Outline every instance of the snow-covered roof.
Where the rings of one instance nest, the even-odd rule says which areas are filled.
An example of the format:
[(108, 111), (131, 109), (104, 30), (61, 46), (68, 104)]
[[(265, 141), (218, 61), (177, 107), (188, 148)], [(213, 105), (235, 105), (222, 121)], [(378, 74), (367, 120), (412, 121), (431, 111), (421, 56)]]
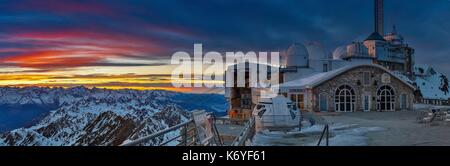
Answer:
[(300, 79), (280, 84), (280, 89), (285, 89), (294, 88), (305, 89), (312, 88), (319, 85), (323, 83), (350, 70), (360, 67), (373, 67), (381, 69), (392, 76), (396, 78), (406, 85), (413, 89), (415, 89), (415, 87), (406, 81), (400, 78), (396, 75), (395, 75), (383, 67), (379, 65), (373, 64), (353, 64), (355, 65), (350, 65), (334, 70), (328, 72), (320, 73), (313, 74)]
[(414, 84), (414, 81), (413, 81), (399, 71), (395, 71), (391, 73), (393, 74), (405, 82), (407, 82), (412, 85)]

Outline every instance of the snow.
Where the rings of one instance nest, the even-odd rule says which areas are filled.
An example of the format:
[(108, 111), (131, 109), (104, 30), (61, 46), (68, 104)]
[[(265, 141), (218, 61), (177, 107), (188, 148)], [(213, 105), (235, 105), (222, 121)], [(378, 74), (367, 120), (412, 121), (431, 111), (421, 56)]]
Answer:
[(439, 109), (450, 109), (450, 106), (441, 105), (437, 105), (421, 104), (414, 104), (414, 110), (424, 110)]
[(411, 84), (415, 83), (414, 82), (414, 81), (411, 80), (406, 76), (400, 72), (398, 71), (394, 71), (393, 74), (405, 82), (407, 82)]
[(441, 81), (442, 83), (440, 76), (442, 75), (439, 73), (428, 76), (420, 77), (415, 78), (417, 79), (415, 80), (417, 85), (420, 89), (423, 97), (427, 99), (437, 99), (446, 100), (450, 98), (450, 93), (442, 91), (440, 88), (441, 86)]
[(395, 75), (402, 80), (411, 84), (415, 83), (417, 87), (420, 91), (422, 95), (425, 99), (433, 99), (446, 100), (450, 98), (450, 94), (449, 92), (445, 92), (440, 89), (441, 86), (443, 81), (441, 77), (443, 74), (436, 71), (430, 66), (422, 65), (415, 65), (414, 69), (415, 79), (414, 81), (411, 80), (406, 76), (399, 72), (393, 72), (394, 76)]
[[(82, 87), (78, 87), (66, 89), (58, 88), (14, 88), (4, 87), (0, 89), (0, 104), (15, 104), (19, 103), (24, 104), (34, 103), (47, 104), (59, 103), (60, 107), (56, 110), (50, 111), (49, 115), (44, 118), (36, 124), (28, 128), (20, 128), (0, 135), (0, 145), (4, 145), (8, 144), (5, 139), (7, 135), (14, 136), (14, 145), (42, 145), (57, 146), (74, 145), (81, 136), (88, 134), (96, 134), (100, 135), (105, 134), (109, 125), (114, 126), (115, 122), (111, 119), (101, 119), (89, 133), (84, 130), (86, 126), (105, 112), (112, 112), (113, 114), (123, 118), (132, 120), (137, 125), (142, 124), (146, 125), (136, 133), (128, 138), (132, 140), (166, 128), (175, 123), (187, 121), (188, 110), (177, 104), (179, 102), (172, 99), (177, 93), (176, 92), (160, 91), (115, 90), (95, 89), (89, 89)], [(171, 138), (179, 133), (179, 131), (175, 131), (164, 136), (164, 140), (157, 140), (162, 142)], [(44, 136), (42, 129), (50, 130), (51, 136)], [(26, 136), (32, 136), (31, 140), (25, 140)], [(175, 145), (177, 141), (173, 141), (168, 145)]]
[[(384, 131), (385, 129), (384, 128), (376, 127), (358, 127), (354, 128), (346, 129), (342, 130), (334, 131), (335, 136), (330, 138), (329, 141), (329, 145), (332, 146), (367, 146), (368, 144), (368, 139), (365, 135), (370, 132)], [(312, 144), (313, 146), (317, 144)]]
[[(261, 146), (317, 146), (318, 140), (325, 126), (321, 124), (305, 127), (300, 131), (295, 130), (288, 132), (272, 131), (264, 130), (256, 134), (252, 142), (252, 145)], [(330, 125), (330, 133), (329, 146), (368, 146), (368, 139), (366, 136), (367, 133), (374, 132), (383, 131), (386, 129), (379, 127), (361, 127), (357, 124), (342, 124), (338, 123)], [(322, 145), (325, 145), (324, 140), (322, 140)]]

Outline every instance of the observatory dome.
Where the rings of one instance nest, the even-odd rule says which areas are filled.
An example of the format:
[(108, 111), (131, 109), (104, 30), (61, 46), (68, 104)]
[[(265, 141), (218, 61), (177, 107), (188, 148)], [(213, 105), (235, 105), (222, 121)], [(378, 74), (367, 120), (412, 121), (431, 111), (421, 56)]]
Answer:
[(287, 53), (287, 67), (307, 67), (308, 65), (308, 60), (309, 56), (307, 48), (302, 44), (298, 43), (293, 43), (288, 49), (286, 55)]
[(343, 58), (346, 54), (347, 50), (347, 46), (345, 45), (343, 46), (338, 47), (334, 50), (333, 55), (333, 59), (338, 60)]
[(309, 55), (309, 59), (312, 60), (324, 60), (329, 59), (327, 52), (321, 43), (317, 42), (310, 42), (305, 45), (305, 46), (307, 49)]

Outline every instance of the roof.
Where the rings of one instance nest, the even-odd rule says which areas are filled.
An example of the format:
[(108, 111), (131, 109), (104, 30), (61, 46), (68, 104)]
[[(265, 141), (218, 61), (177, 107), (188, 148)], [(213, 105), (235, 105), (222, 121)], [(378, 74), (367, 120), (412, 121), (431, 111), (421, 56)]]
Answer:
[(249, 62), (243, 62), (241, 63), (236, 63), (228, 66), (226, 70), (230, 70), (234, 69), (235, 73), (238, 70), (242, 71), (245, 67), (245, 71), (249, 71), (250, 67), (250, 66), (255, 65), (253, 66), (257, 67), (257, 71), (259, 71), (259, 68), (262, 67), (267, 67), (267, 71), (270, 72), (271, 72), (271, 67), (279, 68), (279, 67), (268, 64), (257, 63)]
[(373, 32), (365, 41), (370, 40), (376, 40), (385, 41), (385, 40), (382, 35), (377, 32)]
[(280, 84), (280, 89), (287, 88), (293, 88), (293, 87), (302, 89), (306, 89), (315, 87), (344, 73), (353, 69), (361, 67), (374, 67), (382, 70), (394, 77), (412, 89), (415, 89), (415, 87), (409, 83), (395, 75), (382, 66), (374, 64), (357, 64), (355, 65), (350, 65), (328, 72), (312, 74), (312, 75), (296, 80)]

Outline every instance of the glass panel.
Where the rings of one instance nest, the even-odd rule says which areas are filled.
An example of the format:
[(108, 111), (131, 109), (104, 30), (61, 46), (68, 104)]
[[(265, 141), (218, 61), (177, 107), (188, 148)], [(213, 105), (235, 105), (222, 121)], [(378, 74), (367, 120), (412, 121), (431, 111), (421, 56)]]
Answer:
[(369, 96), (364, 96), (364, 110), (369, 110)]
[(403, 101), (404, 99), (403, 104), (404, 107), (402, 108), (405, 109), (408, 107), (408, 96), (405, 95), (407, 94), (403, 94)]
[(293, 94), (292, 96), (291, 94), (291, 99), (293, 102), (297, 102), (297, 98), (295, 94)]
[(305, 109), (304, 102), (304, 95), (302, 94), (298, 94), (297, 99), (298, 99), (299, 107), (302, 111), (303, 110)]

